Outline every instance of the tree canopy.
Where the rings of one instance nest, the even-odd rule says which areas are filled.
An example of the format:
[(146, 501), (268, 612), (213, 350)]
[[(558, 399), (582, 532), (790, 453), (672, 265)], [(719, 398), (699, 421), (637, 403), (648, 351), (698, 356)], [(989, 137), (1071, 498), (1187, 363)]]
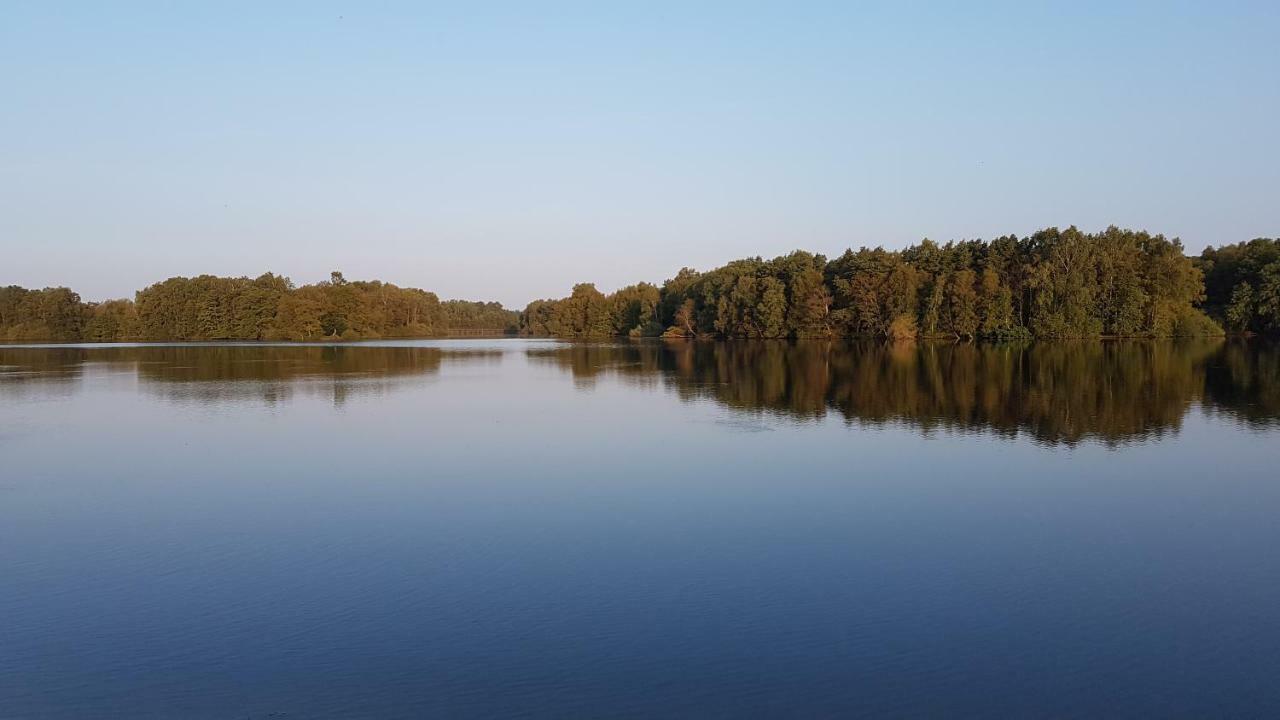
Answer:
[(703, 273), (686, 267), (660, 286), (643, 282), (606, 294), (591, 283), (578, 283), (568, 297), (533, 301), (519, 314), (495, 302), (441, 301), (433, 292), (376, 281), (350, 281), (337, 271), (326, 281), (297, 287), (286, 277), (267, 273), (258, 277), (175, 277), (145, 287), (131, 299), (85, 302), (69, 288), (0, 287), (0, 340), (83, 341), (289, 340), (360, 339), (519, 332), (536, 336), (567, 337), (649, 336), (747, 338), (926, 337), (977, 339), (1203, 336), (1231, 332), (1280, 333), (1280, 239), (1263, 238), (1204, 250), (1198, 258), (1186, 257), (1179, 239), (1113, 227), (1094, 234), (1071, 228), (1047, 228), (1029, 236), (937, 243), (927, 240), (902, 250), (851, 249), (832, 259), (802, 250), (768, 260), (747, 257)]
[(1204, 250), (1196, 262), (1205, 277), (1206, 308), (1224, 321), (1228, 329), (1239, 332), (1274, 333), (1280, 332), (1280, 239), (1257, 238), (1250, 241)]
[(873, 249), (848, 250), (834, 260), (800, 250), (768, 261), (759, 257), (737, 260), (705, 273), (686, 268), (658, 288), (642, 283), (606, 296), (590, 284), (578, 284), (567, 299), (534, 301), (521, 315), (521, 328), (526, 334), (571, 337), (618, 335), (662, 335), (670, 337), (797, 338), (852, 336), (896, 338), (919, 337), (981, 338), (1216, 335), (1223, 331), (1197, 307), (1204, 298), (1204, 281), (1198, 263), (1185, 255), (1179, 240), (1113, 227), (1092, 235), (1074, 228), (1049, 228), (1024, 238), (1006, 236), (987, 242), (976, 240), (938, 244), (928, 240), (900, 251)]
[(135, 298), (87, 303), (66, 287), (30, 290), (15, 286), (0, 288), (0, 339), (105, 342), (135, 340), (178, 341), (225, 340), (279, 340), (366, 339), (392, 337), (420, 337), (463, 332), (504, 333), (516, 331), (518, 314), (492, 302), (442, 301), (432, 292), (375, 281), (349, 281), (338, 271), (328, 281), (297, 287), (287, 278), (268, 273), (255, 278), (214, 276), (174, 277), (151, 285), (137, 292)]

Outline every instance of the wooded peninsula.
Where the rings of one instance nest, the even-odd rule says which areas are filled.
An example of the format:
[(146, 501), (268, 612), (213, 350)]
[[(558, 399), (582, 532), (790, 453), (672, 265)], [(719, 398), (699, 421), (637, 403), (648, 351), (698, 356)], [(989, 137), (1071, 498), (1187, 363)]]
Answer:
[(641, 282), (605, 295), (589, 283), (577, 284), (567, 298), (533, 301), (519, 314), (494, 302), (442, 301), (432, 292), (375, 281), (347, 281), (339, 271), (323, 282), (296, 287), (288, 278), (268, 273), (255, 278), (173, 277), (138, 291), (133, 298), (86, 303), (69, 288), (0, 287), (0, 340), (76, 342), (245, 340), (349, 340), (493, 333), (573, 338), (634, 337), (722, 338), (935, 337), (996, 340), (1074, 337), (1161, 337), (1280, 332), (1280, 239), (1260, 239), (1205, 250), (1197, 257), (1187, 257), (1179, 239), (1113, 227), (1092, 235), (1072, 228), (1046, 228), (1029, 236), (937, 243), (927, 240), (903, 250), (859, 249), (832, 259), (800, 250), (768, 261), (759, 257), (737, 260), (703, 273), (686, 267), (660, 286)]

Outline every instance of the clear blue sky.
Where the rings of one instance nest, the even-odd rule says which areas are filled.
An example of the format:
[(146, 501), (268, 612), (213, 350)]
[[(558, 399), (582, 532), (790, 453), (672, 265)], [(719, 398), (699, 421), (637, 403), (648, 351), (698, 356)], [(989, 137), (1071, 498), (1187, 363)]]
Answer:
[(70, 285), (90, 300), (122, 295), (170, 275), (284, 273), (301, 283), (323, 279), (330, 270), (518, 306), (535, 297), (564, 295), (575, 281), (593, 280), (605, 291), (638, 280), (662, 281), (684, 265), (707, 268), (736, 257), (779, 254), (798, 247), (834, 255), (844, 248), (1027, 233), (1048, 225), (1130, 226), (1182, 237), (1189, 250), (1280, 232), (1280, 8), (1279, 2), (995, 3), (709, 2), (567, 3), (64, 3), (34, 0), (0, 4), (0, 284)]

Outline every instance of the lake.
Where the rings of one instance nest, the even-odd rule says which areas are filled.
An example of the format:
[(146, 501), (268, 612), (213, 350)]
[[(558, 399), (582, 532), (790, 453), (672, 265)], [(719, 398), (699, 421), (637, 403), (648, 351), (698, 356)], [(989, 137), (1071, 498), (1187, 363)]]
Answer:
[(1258, 341), (1040, 343), (1029, 345), (688, 342), (585, 343), (503, 339), (319, 345), (0, 346), (0, 718), (255, 718), (906, 716), (1280, 716), (1280, 348)]

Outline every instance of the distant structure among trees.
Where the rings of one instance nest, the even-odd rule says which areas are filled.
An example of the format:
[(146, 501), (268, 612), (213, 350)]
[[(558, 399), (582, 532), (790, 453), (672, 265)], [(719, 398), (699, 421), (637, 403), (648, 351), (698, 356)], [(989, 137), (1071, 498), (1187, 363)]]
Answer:
[(441, 301), (431, 292), (374, 281), (348, 281), (336, 271), (328, 281), (296, 287), (287, 278), (268, 273), (253, 279), (208, 276), (170, 278), (137, 292), (135, 298), (88, 304), (67, 287), (30, 290), (15, 286), (0, 288), (0, 340), (83, 341), (288, 340), (359, 339), (509, 333), (570, 338), (624, 336), (748, 338), (811, 338), (836, 337), (997, 339), (1119, 336), (1156, 337), (1251, 333), (1280, 333), (1280, 239), (1260, 239), (1206, 250), (1197, 258), (1186, 257), (1179, 239), (1113, 227), (1092, 235), (1073, 228), (1048, 228), (1031, 235), (938, 244), (927, 240), (901, 251), (862, 248), (832, 259), (802, 251), (769, 260), (744, 258), (707, 272), (684, 268), (660, 287), (642, 282), (606, 295), (589, 283), (577, 284), (567, 298), (533, 301), (519, 314), (496, 303)]
[(348, 281), (336, 271), (327, 282), (295, 287), (288, 278), (268, 273), (253, 279), (209, 276), (171, 278), (138, 291), (134, 299), (87, 303), (66, 287), (29, 290), (14, 286), (0, 288), (0, 339), (107, 342), (119, 341), (282, 340), (363, 339), (489, 333), (515, 333), (519, 315), (493, 302), (440, 301), (434, 293), (375, 281)]
[(993, 339), (1120, 336), (1145, 337), (1223, 334), (1219, 320), (1235, 331), (1274, 332), (1280, 328), (1280, 241), (1263, 239), (1204, 252), (1199, 259), (1188, 258), (1177, 239), (1112, 227), (1091, 235), (1073, 227), (1046, 229), (1024, 238), (1005, 236), (988, 242), (968, 241), (939, 245), (928, 240), (899, 252), (876, 249), (849, 250), (834, 260), (801, 251), (767, 261), (758, 257), (734, 261), (705, 273), (686, 268), (659, 288), (642, 282), (605, 296), (589, 283), (576, 285), (568, 298), (533, 301), (520, 316), (522, 333), (563, 337), (638, 336), (749, 338), (866, 337), (897, 338), (940, 337)]

